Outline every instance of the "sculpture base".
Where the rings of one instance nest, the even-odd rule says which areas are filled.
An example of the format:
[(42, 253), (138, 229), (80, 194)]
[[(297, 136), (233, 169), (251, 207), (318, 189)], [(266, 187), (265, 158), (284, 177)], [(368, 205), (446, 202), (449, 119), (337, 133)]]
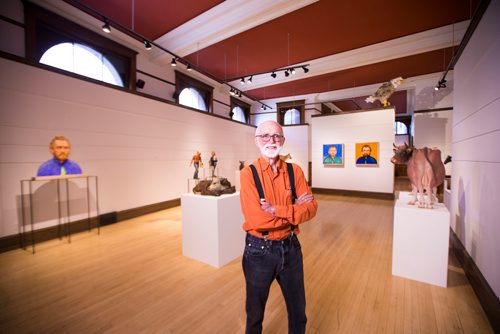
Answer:
[(443, 203), (436, 203), (434, 209), (425, 209), (407, 204), (409, 197), (409, 193), (400, 193), (399, 199), (395, 203), (394, 214), (393, 252), (392, 265), (392, 274), (403, 277), (443, 287), (447, 287), (448, 256), (450, 221), (450, 215)]
[(240, 198), (239, 191), (233, 194), (223, 195), (219, 197), (197, 195), (188, 193), (181, 196), (182, 221), (183, 255), (205, 263), (215, 267), (221, 267), (229, 262), (242, 255), (244, 247), (245, 232), (241, 229), (244, 221), (240, 206)]

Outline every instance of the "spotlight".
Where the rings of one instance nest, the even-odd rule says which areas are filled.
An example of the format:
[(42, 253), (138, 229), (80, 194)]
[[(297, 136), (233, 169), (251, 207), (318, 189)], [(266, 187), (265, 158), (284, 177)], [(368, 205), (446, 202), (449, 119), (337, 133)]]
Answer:
[(250, 76), (248, 80), (247, 79), (248, 83), (252, 83), (252, 80), (253, 76)]
[(288, 69), (287, 71), (286, 69), (284, 73), (286, 78), (287, 76), (288, 78), (289, 74)]
[(265, 106), (263, 105), (261, 105), (261, 109), (264, 110)]
[(243, 76), (240, 81), (242, 83), (240, 84), (245, 84), (245, 80)]
[(146, 49), (147, 50), (151, 50), (152, 47), (149, 41), (145, 40), (144, 41), (144, 45)]
[(273, 71), (271, 75), (272, 78), (276, 78), (276, 73)]
[(177, 58), (172, 58), (171, 62), (171, 66), (173, 67), (177, 66), (176, 59)]
[(192, 70), (191, 64), (189, 62), (187, 65), (187, 70), (190, 71)]
[(102, 25), (102, 30), (106, 33), (110, 33), (111, 31), (110, 25), (109, 24), (107, 20), (105, 20), (105, 22), (103, 26)]
[(141, 89), (144, 88), (145, 82), (143, 80), (139, 79), (138, 79), (136, 83), (136, 87)]
[(439, 80), (438, 84), (436, 85), (434, 89), (437, 91), (442, 88), (446, 88), (447, 87), (446, 82), (447, 82), (446, 79), (442, 78), (444, 79)]
[(295, 69), (293, 68), (291, 68), (290, 72), (291, 74), (295, 74)]
[(308, 73), (309, 71), (309, 70), (306, 66), (302, 66), (302, 68), (304, 72), (304, 73)]
[(230, 90), (230, 95), (234, 96), (235, 95), (235, 91), (232, 87)]
[(238, 91), (237, 94), (238, 97), (242, 97), (242, 95), (241, 91)]

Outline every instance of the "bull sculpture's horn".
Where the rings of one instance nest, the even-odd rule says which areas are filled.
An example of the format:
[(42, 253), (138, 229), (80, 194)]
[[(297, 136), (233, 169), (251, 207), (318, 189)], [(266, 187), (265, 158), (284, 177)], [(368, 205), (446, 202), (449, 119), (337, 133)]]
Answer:
[(393, 142), (393, 147), (396, 148), (395, 142), (394, 144)]

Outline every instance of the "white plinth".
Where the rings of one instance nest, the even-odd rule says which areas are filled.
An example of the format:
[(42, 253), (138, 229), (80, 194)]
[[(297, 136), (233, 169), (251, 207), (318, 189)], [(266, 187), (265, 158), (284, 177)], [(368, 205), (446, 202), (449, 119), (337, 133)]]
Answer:
[(396, 203), (394, 211), (393, 253), (392, 266), (392, 274), (395, 275), (443, 287), (447, 287), (448, 258), (450, 213), (442, 203), (435, 204), (433, 209), (426, 209), (407, 204), (409, 198), (408, 193), (401, 193)]
[(229, 262), (242, 255), (244, 246), (245, 233), (242, 228), (244, 222), (240, 207), (240, 199), (239, 192), (227, 195), (221, 195), (220, 197), (196, 195), (191, 193), (181, 195), (182, 223), (183, 255), (205, 263), (215, 267), (221, 267)]
[(240, 191), (241, 188), (240, 183), (240, 170), (236, 170), (235, 172), (234, 179), (234, 184), (236, 191)]

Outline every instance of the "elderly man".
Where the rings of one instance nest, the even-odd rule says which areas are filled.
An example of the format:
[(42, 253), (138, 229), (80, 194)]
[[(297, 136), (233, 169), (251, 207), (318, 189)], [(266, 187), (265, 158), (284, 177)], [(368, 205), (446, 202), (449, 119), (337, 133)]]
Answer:
[(43, 163), (38, 169), (37, 176), (47, 176), (77, 174), (81, 174), (82, 170), (78, 164), (68, 159), (71, 152), (71, 145), (69, 141), (66, 137), (62, 136), (57, 136), (52, 139), (49, 146), (49, 149), (53, 156), (53, 158)]
[[(289, 333), (305, 333), (306, 323), (304, 277), (301, 247), (297, 236), (300, 232), (298, 225), (312, 219), (316, 214), (317, 206), (300, 167), (294, 164), (287, 164), (278, 157), (285, 141), (281, 126), (273, 121), (266, 121), (257, 128), (255, 135), (255, 142), (261, 153), (259, 159), (242, 170), (240, 176), (241, 186), (240, 197), (242, 210), (245, 220), (242, 228), (247, 232), (244, 254), (242, 262), (246, 283), (246, 308), (247, 316), (246, 333), (261, 333), (265, 307), (271, 284), (276, 279), (281, 288), (287, 308)], [(297, 199), (295, 194), (300, 194)]]

